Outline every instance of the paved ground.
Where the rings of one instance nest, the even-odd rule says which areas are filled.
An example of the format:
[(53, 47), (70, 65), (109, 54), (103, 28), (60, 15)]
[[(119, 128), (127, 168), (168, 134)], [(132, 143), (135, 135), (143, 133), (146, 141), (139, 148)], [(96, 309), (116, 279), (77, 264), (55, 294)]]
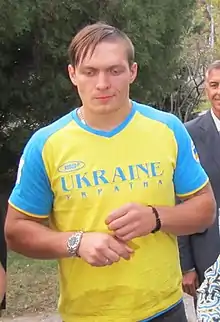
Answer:
[[(42, 315), (30, 315), (26, 317), (14, 318), (15, 319), (4, 318), (0, 318), (0, 322), (61, 322), (60, 318), (55, 314), (44, 315), (46, 314)], [(193, 307), (193, 303), (190, 297), (189, 296), (185, 296), (184, 302), (185, 302), (186, 309), (188, 320), (190, 322), (196, 322), (195, 312)]]

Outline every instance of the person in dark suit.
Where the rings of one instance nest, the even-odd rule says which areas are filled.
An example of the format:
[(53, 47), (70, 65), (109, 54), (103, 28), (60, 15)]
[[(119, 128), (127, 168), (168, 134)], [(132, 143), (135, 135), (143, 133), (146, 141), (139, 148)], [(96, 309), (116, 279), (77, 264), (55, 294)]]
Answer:
[(217, 205), (217, 215), (214, 224), (209, 228), (202, 232), (187, 236), (182, 236), (178, 238), (180, 254), (180, 259), (183, 275), (183, 290), (196, 299), (196, 290), (203, 281), (204, 279), (204, 273), (216, 260), (220, 252), (220, 236), (219, 232), (220, 200), (220, 60), (211, 64), (208, 68), (205, 79), (205, 87), (208, 98), (211, 104), (211, 109), (206, 113), (187, 123), (186, 122), (186, 127), (192, 138), (197, 149), (200, 161), (208, 175), (213, 189)]

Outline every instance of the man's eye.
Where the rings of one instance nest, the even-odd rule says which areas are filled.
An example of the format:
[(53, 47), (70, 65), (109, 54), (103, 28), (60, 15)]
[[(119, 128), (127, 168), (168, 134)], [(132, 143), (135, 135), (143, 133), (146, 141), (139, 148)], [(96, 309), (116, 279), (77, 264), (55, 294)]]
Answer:
[(87, 76), (92, 76), (96, 73), (95, 72), (91, 70), (88, 70), (83, 73)]
[(114, 75), (119, 75), (120, 74), (120, 70), (114, 69), (110, 71), (112, 72), (111, 73)]

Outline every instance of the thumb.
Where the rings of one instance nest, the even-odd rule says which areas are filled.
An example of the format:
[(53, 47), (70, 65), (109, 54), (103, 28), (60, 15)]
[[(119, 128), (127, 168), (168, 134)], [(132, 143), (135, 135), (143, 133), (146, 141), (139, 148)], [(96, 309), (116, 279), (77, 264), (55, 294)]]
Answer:
[(114, 239), (118, 241), (120, 244), (124, 246), (126, 250), (130, 253), (133, 253), (135, 249), (136, 248), (132, 246), (135, 245), (133, 242), (129, 242), (129, 245), (116, 236), (114, 236)]

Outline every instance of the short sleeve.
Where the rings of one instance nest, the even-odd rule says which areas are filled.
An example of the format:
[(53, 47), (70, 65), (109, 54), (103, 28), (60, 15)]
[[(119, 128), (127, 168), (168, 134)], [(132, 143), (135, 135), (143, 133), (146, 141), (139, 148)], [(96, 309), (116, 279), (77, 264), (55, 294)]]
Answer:
[(192, 194), (201, 189), (207, 184), (208, 180), (207, 174), (205, 172), (200, 163), (198, 154), (195, 146), (190, 136), (185, 127), (180, 120), (175, 117), (174, 132), (177, 145), (177, 158), (175, 170), (174, 175), (174, 184), (176, 193), (179, 197), (183, 197)]
[(45, 143), (45, 138), (40, 130), (34, 134), (28, 143), (25, 148), (19, 164), (16, 183), (14, 188), (9, 199), (9, 204), (16, 209), (31, 216), (42, 217), (47, 217), (51, 212), (53, 201), (53, 193), (51, 189), (50, 182), (48, 177), (43, 159), (43, 151)]

